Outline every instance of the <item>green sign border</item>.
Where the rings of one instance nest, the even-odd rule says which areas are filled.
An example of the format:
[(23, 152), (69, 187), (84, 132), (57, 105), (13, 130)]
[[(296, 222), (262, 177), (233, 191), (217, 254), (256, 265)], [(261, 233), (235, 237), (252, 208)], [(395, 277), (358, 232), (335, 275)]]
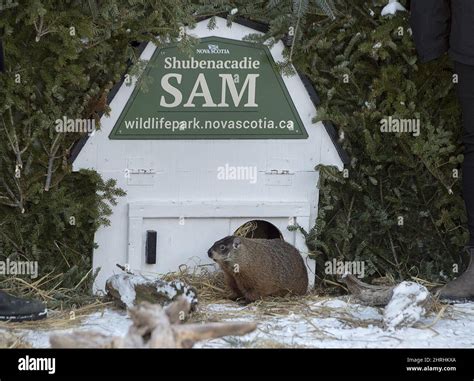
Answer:
[[(131, 106), (134, 102), (139, 92), (139, 82), (135, 87), (132, 93), (108, 137), (111, 140), (194, 140), (198, 139), (203, 140), (224, 140), (245, 139), (249, 140), (288, 139), (308, 139), (308, 134), (290, 95), (278, 70), (272, 55), (268, 47), (263, 44), (256, 44), (250, 43), (259, 48), (263, 48), (265, 52), (282, 91), (295, 117), (296, 121), (300, 128), (300, 133), (296, 134), (294, 133), (287, 135), (280, 134), (275, 136), (254, 134), (241, 134), (237, 135), (225, 134), (218, 134), (214, 135), (210, 134), (205, 135), (197, 133), (195, 135), (191, 134), (181, 135), (146, 135), (144, 134), (131, 136), (129, 135), (121, 135), (117, 133), (118, 127), (122, 122)], [(229, 44), (233, 44), (248, 47), (249, 42), (210, 36), (199, 39), (199, 43), (216, 41)], [(156, 49), (149, 61), (149, 63), (153, 62), (161, 50), (176, 47), (178, 43), (172, 43)], [(153, 66), (148, 64), (142, 75), (147, 75)]]

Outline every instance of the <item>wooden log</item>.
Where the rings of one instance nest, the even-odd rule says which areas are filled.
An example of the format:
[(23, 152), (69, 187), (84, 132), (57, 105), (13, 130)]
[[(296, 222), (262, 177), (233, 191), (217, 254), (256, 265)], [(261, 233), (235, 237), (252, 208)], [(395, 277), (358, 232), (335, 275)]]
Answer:
[(218, 323), (198, 324), (187, 324), (179, 326), (175, 326), (173, 329), (176, 336), (176, 340), (180, 348), (191, 348), (195, 342), (222, 337), (224, 336), (235, 335), (242, 336), (255, 330), (257, 326), (256, 323), (250, 322), (238, 322), (222, 323), (216, 322)]
[(165, 311), (160, 305), (151, 304), (144, 302), (129, 310), (133, 323), (128, 332), (124, 338), (124, 347), (131, 348), (176, 348), (177, 346), (170, 320)]
[(180, 324), (184, 322), (188, 317), (191, 311), (192, 307), (191, 303), (186, 298), (182, 297), (178, 297), (178, 299), (174, 302), (165, 307), (165, 311), (168, 317), (171, 324)]
[(88, 331), (86, 332), (79, 332), (68, 334), (54, 334), (50, 336), (50, 344), (52, 348), (97, 348), (101, 349), (112, 348), (118, 348), (122, 347), (122, 338), (113, 336), (108, 336), (98, 332), (92, 331)]
[(193, 324), (179, 324), (182, 320), (180, 316), (182, 312), (189, 313), (191, 306), (189, 300), (182, 296), (165, 309), (160, 305), (144, 302), (128, 310), (133, 323), (124, 337), (110, 337), (101, 333), (80, 331), (69, 334), (51, 335), (50, 340), (51, 348), (191, 348), (198, 341), (222, 337), (229, 335), (244, 335), (256, 329), (256, 324), (252, 322), (235, 323), (237, 322), (223, 323)]
[(384, 306), (388, 304), (392, 297), (395, 286), (372, 285), (365, 283), (361, 281), (352, 274), (346, 274), (342, 280), (344, 281), (352, 295), (353, 295), (362, 303), (366, 305), (373, 306)]

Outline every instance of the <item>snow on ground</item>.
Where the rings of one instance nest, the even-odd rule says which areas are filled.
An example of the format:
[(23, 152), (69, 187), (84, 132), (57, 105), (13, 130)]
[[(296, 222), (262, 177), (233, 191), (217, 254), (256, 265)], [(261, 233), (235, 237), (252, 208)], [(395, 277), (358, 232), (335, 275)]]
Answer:
[(28, 343), (35, 348), (49, 348), (49, 335), (53, 333), (70, 333), (75, 330), (79, 331), (95, 331), (109, 335), (118, 336), (124, 336), (132, 322), (125, 311), (119, 310), (106, 309), (100, 312), (95, 312), (83, 319), (79, 325), (71, 328), (58, 330), (49, 330), (41, 329), (35, 330), (31, 329), (25, 330), (20, 329), (10, 330), (9, 332), (21, 337), (24, 342)]
[(316, 301), (309, 305), (311, 313), (298, 314), (290, 312), (285, 316), (262, 316), (258, 312), (258, 308), (250, 306), (237, 307), (233, 305), (210, 305), (205, 307), (210, 313), (218, 318), (220, 311), (228, 317), (230, 308), (234, 308), (237, 318), (230, 318), (220, 320), (256, 320), (259, 324), (257, 330), (243, 337), (223, 338), (202, 343), (196, 347), (209, 348), (242, 347), (298, 347), (321, 348), (449, 348), (474, 348), (474, 303), (458, 304), (448, 308), (449, 312), (432, 326), (435, 320), (435, 315), (423, 319), (413, 328), (405, 328), (394, 330), (383, 329), (383, 309), (368, 307), (353, 303), (348, 303), (346, 298), (339, 298)]
[[(438, 320), (432, 315), (423, 319), (412, 328), (405, 328), (388, 330), (383, 328), (383, 309), (368, 307), (351, 302), (346, 296), (339, 298), (325, 298), (303, 299), (299, 302), (288, 306), (283, 302), (269, 309), (260, 307), (258, 303), (244, 306), (233, 302), (226, 302), (200, 305), (198, 319), (204, 321), (255, 321), (259, 324), (256, 331), (241, 337), (229, 337), (198, 343), (197, 348), (280, 347), (345, 348), (422, 348), (426, 347), (445, 348), (474, 348), (474, 303), (458, 304), (448, 307), (442, 318)], [(110, 309), (99, 312), (95, 312), (84, 319), (76, 329), (83, 330), (93, 330), (112, 335), (121, 336), (125, 335), (131, 322), (125, 312)], [(28, 342), (34, 347), (48, 347), (50, 331), (18, 329), (11, 333), (22, 336), (24, 341)], [(70, 329), (53, 332), (71, 332)]]

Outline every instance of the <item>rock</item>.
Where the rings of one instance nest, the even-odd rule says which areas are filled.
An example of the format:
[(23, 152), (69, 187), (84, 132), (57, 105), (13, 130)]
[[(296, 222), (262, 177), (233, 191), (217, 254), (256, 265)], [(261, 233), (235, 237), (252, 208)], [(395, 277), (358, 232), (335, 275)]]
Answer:
[(126, 273), (114, 275), (107, 280), (106, 285), (107, 293), (123, 307), (131, 308), (144, 301), (155, 304), (159, 304), (163, 306), (167, 305), (176, 299), (178, 296), (183, 295), (190, 304), (193, 311), (198, 302), (197, 293), (195, 289), (181, 281), (175, 281), (167, 282), (160, 279), (148, 277), (141, 275)]
[(397, 285), (393, 290), (393, 294), (389, 302), (385, 308), (383, 321), (386, 328), (391, 329), (395, 329), (405, 327), (411, 327), (424, 316), (426, 315), (431, 299), (429, 291), (423, 286), (414, 282), (405, 281)]

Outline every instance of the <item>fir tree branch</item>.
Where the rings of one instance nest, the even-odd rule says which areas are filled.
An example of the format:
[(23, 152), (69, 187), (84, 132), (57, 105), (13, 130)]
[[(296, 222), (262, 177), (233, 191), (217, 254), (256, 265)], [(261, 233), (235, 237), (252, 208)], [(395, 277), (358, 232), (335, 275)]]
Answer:
[(5, 189), (12, 199), (14, 199), (18, 204), (18, 199), (17, 201), (16, 197), (9, 186), (8, 185), (3, 178), (0, 178), (0, 180), (5, 188)]
[(299, 22), (300, 24), (302, 6), (303, 0), (299, 0), (299, 6), (297, 15), (297, 19), (294, 32), (293, 41), (291, 45), (289, 57), (289, 62), (292, 62), (292, 59), (295, 43), (299, 27)]
[(59, 142), (62, 135), (58, 133), (51, 147), (48, 160), (48, 163), (46, 179), (44, 190), (49, 191), (51, 183), (52, 177), (54, 160), (58, 157), (55, 157), (58, 150), (60, 146)]
[(40, 17), (39, 15), (39, 26), (36, 21), (35, 19), (34, 21), (34, 25), (36, 32), (36, 37), (35, 41), (38, 42), (40, 41), (41, 37), (51, 32), (46, 28), (47, 29), (43, 29), (44, 27), (44, 18), (42, 14)]
[(16, 157), (16, 166), (20, 168), (24, 167), (23, 166), (21, 155), (22, 151), (19, 148), (18, 140), (15, 129), (15, 126), (12, 112), (10, 107), (8, 110), (11, 124), (13, 137), (10, 134), (6, 125), (4, 118), (2, 116), (2, 119), (6, 135), (12, 149)]

